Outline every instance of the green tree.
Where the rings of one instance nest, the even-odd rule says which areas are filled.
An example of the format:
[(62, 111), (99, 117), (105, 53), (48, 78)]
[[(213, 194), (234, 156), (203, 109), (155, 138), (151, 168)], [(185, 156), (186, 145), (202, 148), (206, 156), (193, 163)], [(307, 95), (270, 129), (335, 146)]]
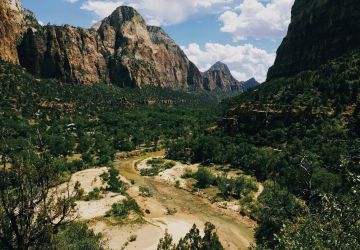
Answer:
[(175, 244), (173, 243), (173, 239), (171, 235), (169, 234), (167, 230), (166, 229), (164, 237), (160, 239), (158, 246), (157, 245), (157, 250), (175, 250), (176, 248)]

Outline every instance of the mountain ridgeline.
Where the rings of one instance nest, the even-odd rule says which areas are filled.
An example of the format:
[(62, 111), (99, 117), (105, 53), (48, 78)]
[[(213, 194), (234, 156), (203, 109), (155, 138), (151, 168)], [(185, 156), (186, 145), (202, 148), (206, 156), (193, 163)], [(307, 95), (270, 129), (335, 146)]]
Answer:
[(295, 1), (292, 11), (292, 17), (288, 32), (277, 52), (276, 60), (274, 65), (268, 72), (268, 80), (284, 76), (291, 76), (305, 70), (312, 70), (316, 69), (321, 65), (346, 53), (356, 48), (360, 48), (360, 6), (358, 1), (352, 0), (321, 0), (317, 1), (311, 0), (304, 0), (302, 1)]
[(5, 14), (0, 16), (5, 26), (0, 29), (11, 31), (2, 33), (6, 42), (0, 49), (0, 58), (17, 63), (26, 68), (30, 73), (39, 78), (55, 78), (67, 83), (93, 85), (100, 82), (109, 82), (122, 87), (133, 87), (140, 88), (144, 86), (150, 86), (186, 90), (204, 90), (241, 91), (257, 83), (251, 78), (251, 85), (236, 81), (228, 70), (212, 74), (208, 72), (204, 74), (190, 61), (181, 49), (166, 33), (161, 27), (147, 26), (141, 15), (133, 7), (122, 6), (118, 8), (109, 16), (100, 22), (96, 28), (86, 29), (66, 25), (62, 26), (50, 25), (40, 26), (32, 15), (32, 22), (23, 21), (29, 16), (18, 0), (6, 0), (1, 3), (0, 10)]

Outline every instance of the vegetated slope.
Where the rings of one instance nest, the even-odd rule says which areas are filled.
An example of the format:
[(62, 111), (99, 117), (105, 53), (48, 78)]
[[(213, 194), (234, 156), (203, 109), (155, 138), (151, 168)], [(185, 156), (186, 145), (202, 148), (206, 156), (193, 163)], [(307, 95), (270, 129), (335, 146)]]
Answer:
[[(360, 249), (359, 235), (360, 201), (360, 155), (360, 53), (357, 43), (352, 43), (358, 35), (353, 29), (359, 29), (358, 17), (349, 21), (348, 17), (358, 16), (356, 1), (325, 1), (295, 1), (292, 23), (287, 37), (280, 48), (275, 66), (269, 71), (269, 80), (261, 85), (224, 103), (224, 115), (218, 126), (190, 137), (186, 136), (168, 145), (167, 153), (169, 158), (208, 163), (226, 163), (252, 174), (264, 182), (264, 192), (259, 196), (257, 204), (252, 207), (250, 214), (260, 222), (256, 233), (257, 247), (263, 249)], [(297, 42), (290, 39), (304, 34), (304, 47), (298, 46)], [(302, 17), (306, 18), (303, 33), (294, 28), (303, 23)], [(321, 20), (327, 23), (325, 28), (316, 20), (319, 15)], [(322, 51), (321, 43), (327, 44), (327, 51)], [(345, 37), (341, 37), (340, 28), (344, 33), (349, 32)], [(343, 46), (338, 52), (331, 53)], [(319, 8), (325, 4), (328, 8)], [(320, 29), (325, 29), (320, 32), (315, 32)]]
[(251, 215), (259, 221), (260, 225), (256, 233), (258, 247), (282, 249), (316, 248), (359, 249), (360, 244), (357, 236), (360, 232), (358, 222), (360, 215), (359, 177), (360, 173), (360, 98), (359, 94), (360, 80), (360, 52), (356, 50), (347, 55), (330, 62), (313, 71), (303, 72), (291, 77), (274, 79), (229, 101), (225, 106), (226, 114), (217, 129), (209, 130), (191, 137), (184, 137), (169, 145), (167, 151), (170, 158), (181, 160), (191, 160), (196, 162), (228, 164), (252, 174), (260, 180), (265, 181), (265, 190), (259, 197), (257, 205), (252, 208)]
[(115, 150), (131, 150), (142, 144), (152, 145), (160, 140), (177, 137), (203, 128), (216, 119), (216, 112), (209, 112), (217, 102), (217, 98), (206, 93), (188, 93), (166, 89), (153, 88), (135, 89), (125, 89), (103, 84), (90, 87), (86, 86), (73, 86), (51, 80), (37, 80), (27, 73), (21, 67), (0, 61), (0, 87), (1, 91), (0, 106), (2, 136), (8, 139), (9, 143), (17, 146), (12, 148), (13, 154), (18, 154), (23, 149), (37, 142), (37, 134), (40, 133), (49, 147), (52, 155), (65, 156), (75, 153), (89, 154), (93, 157), (97, 156), (107, 163), (113, 157)]

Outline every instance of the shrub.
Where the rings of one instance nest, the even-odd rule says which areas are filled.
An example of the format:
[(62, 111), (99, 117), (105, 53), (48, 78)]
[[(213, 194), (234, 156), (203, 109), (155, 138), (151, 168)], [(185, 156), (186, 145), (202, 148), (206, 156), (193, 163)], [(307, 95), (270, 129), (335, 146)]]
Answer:
[(111, 216), (124, 218), (128, 216), (129, 215), (131, 211), (133, 211), (137, 213), (141, 213), (140, 208), (134, 199), (130, 197), (127, 198), (120, 203), (114, 203), (112, 206), (111, 210), (106, 213), (107, 216)]
[(196, 173), (195, 172), (194, 177), (197, 181), (197, 186), (200, 188), (206, 188), (213, 184), (215, 179), (215, 177), (210, 170), (205, 167), (200, 167)]
[(100, 250), (104, 249), (104, 245), (101, 239), (101, 234), (96, 234), (90, 229), (88, 227), (85, 223), (74, 222), (61, 228), (57, 234), (55, 234), (51, 242), (51, 247), (48, 249), (67, 249), (80, 250), (85, 249)]
[(98, 200), (102, 198), (101, 194), (101, 190), (100, 189), (96, 187), (97, 188), (95, 188), (90, 192), (88, 194), (85, 198), (86, 201), (94, 200)]

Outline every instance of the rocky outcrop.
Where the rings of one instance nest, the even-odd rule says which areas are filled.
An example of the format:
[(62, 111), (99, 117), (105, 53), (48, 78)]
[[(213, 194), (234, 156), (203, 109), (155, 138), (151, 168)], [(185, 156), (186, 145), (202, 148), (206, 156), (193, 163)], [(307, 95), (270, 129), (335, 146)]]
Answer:
[(108, 79), (106, 60), (101, 52), (101, 44), (98, 43), (96, 31), (92, 30), (81, 29), (66, 25), (64, 26), (45, 26), (36, 30), (28, 29), (21, 43), (18, 47), (19, 58), (20, 64), (28, 70), (32, 74), (39, 78), (55, 78), (65, 82), (81, 84), (91, 84)]
[(21, 38), (22, 34), (30, 25), (36, 28), (38, 26), (37, 22), (33, 16), (32, 13), (24, 9), (21, 5), (19, 0), (1, 0), (0, 4), (0, 57), (1, 59), (15, 63), (18, 63), (17, 44)]
[(4, 59), (20, 64), (38, 78), (53, 78), (73, 84), (85, 84), (92, 85), (102, 81), (110, 82), (123, 87), (136, 87), (140, 88), (147, 85), (186, 90), (196, 90), (200, 89), (230, 91), (242, 91), (257, 84), (254, 79), (247, 82), (239, 82), (233, 77), (225, 64), (217, 63), (208, 71), (203, 73), (190, 61), (182, 50), (167, 34), (161, 27), (147, 26), (141, 15), (133, 7), (122, 6), (116, 9), (112, 14), (90, 29), (75, 28), (69, 25), (59, 26), (52, 25), (40, 26), (31, 14), (21, 7), (19, 0), (6, 0), (0, 3), (1, 18), (4, 22), (0, 24), (0, 35), (4, 37), (0, 46), (0, 54)]
[(21, 43), (18, 47), (20, 64), (29, 70), (32, 74), (42, 78), (56, 78), (66, 82), (81, 84), (93, 84), (103, 80), (122, 86), (139, 87), (148, 85), (181, 89), (203, 89), (203, 80), (199, 71), (189, 60), (179, 46), (159, 27), (147, 26), (143, 18), (132, 7), (121, 6), (94, 28), (88, 30), (69, 26), (46, 26), (36, 30), (30, 29), (25, 33)]
[(207, 71), (203, 74), (204, 80), (204, 88), (208, 90), (237, 91), (244, 91), (250, 88), (257, 86), (259, 83), (253, 78), (245, 82), (236, 80), (232, 75), (227, 65), (221, 62), (217, 62)]
[(360, 47), (360, 6), (358, 1), (350, 0), (296, 0), (292, 10), (292, 17), (287, 36), (286, 36), (278, 50), (276, 60), (274, 65), (268, 72), (268, 80), (278, 77), (289, 76), (300, 72), (306, 70), (316, 69), (319, 65), (323, 64), (330, 60), (342, 55), (350, 50)]

